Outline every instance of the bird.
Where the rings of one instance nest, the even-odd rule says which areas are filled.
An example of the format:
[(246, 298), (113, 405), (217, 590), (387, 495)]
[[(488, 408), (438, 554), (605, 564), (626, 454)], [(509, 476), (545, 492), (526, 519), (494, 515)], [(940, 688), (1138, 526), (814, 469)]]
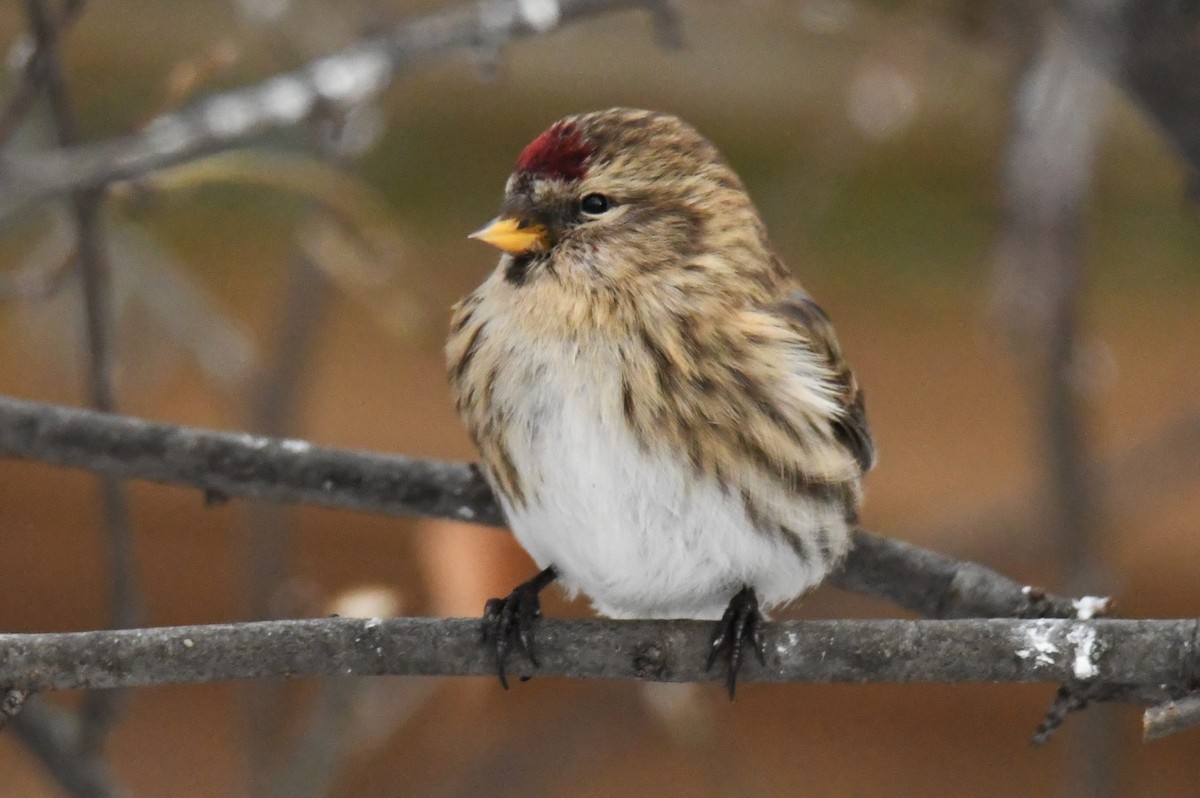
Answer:
[(600, 615), (615, 618), (716, 620), (705, 665), (727, 660), (726, 687), (732, 700), (746, 648), (763, 663), (766, 614), (806, 593), (837, 567), (849, 550), (863, 494), (863, 478), (876, 459), (862, 391), (842, 352), (828, 317), (773, 251), (764, 222), (739, 177), (712, 143), (690, 124), (668, 113), (624, 107), (570, 115), (554, 123), (523, 149), (506, 183), (498, 217), (470, 236), (501, 250), (498, 264), (478, 288), (453, 306), (445, 356), (455, 404), (481, 456), (482, 469), (517, 539), (541, 570), (533, 578), (484, 606), (481, 637), (495, 655), (497, 675), (507, 690), (506, 658), (514, 650), (539, 665), (533, 643), (542, 590), (557, 580), (569, 596), (584, 593)]

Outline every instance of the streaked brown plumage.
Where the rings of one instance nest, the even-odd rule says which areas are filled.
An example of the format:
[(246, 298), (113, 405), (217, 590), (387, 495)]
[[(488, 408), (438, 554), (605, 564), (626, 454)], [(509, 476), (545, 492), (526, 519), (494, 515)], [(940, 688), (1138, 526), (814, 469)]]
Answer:
[[(741, 182), (712, 145), (690, 126), (670, 115), (625, 108), (567, 117), (528, 146), (507, 186), (499, 220), (476, 235), (506, 250), (495, 272), (455, 309), (446, 353), (457, 404), (519, 539), (549, 575), (589, 595), (602, 613), (626, 617), (717, 617), (735, 595), (744, 600), (725, 615), (757, 619), (757, 596), (770, 606), (789, 600), (815, 584), (844, 556), (861, 497), (861, 477), (875, 460), (860, 390), (842, 355), (829, 320), (772, 252), (766, 230)], [(520, 592), (489, 606), (490, 627), (501, 662), (508, 642), (526, 643), (532, 618), (522, 618)], [(731, 690), (742, 642), (723, 635), (714, 644), (732, 643)], [(738, 637), (760, 634), (752, 621)]]

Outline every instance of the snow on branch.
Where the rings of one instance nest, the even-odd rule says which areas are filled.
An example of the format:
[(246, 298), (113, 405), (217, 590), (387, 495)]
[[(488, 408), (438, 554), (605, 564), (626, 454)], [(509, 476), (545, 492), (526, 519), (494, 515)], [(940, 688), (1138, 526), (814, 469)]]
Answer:
[(271, 131), (296, 125), (326, 107), (353, 106), (378, 95), (401, 74), (470, 49), (493, 53), (508, 42), (541, 34), (599, 14), (632, 9), (650, 10), (661, 39), (670, 42), (678, 37), (672, 12), (666, 0), (484, 0), (449, 11), (440, 11), (399, 24), (384, 33), (355, 42), (340, 51), (249, 86), (215, 94), (181, 110), (158, 116), (136, 133), (97, 143), (41, 152), (0, 153), (0, 219), (38, 201), (83, 188), (95, 188), (234, 146)]

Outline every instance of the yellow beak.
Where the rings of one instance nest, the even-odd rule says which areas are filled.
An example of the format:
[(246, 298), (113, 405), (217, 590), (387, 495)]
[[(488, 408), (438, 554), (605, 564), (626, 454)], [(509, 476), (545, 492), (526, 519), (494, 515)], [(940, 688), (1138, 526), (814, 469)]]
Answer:
[(482, 228), (469, 235), (469, 238), (480, 240), (512, 254), (523, 254), (531, 251), (545, 249), (547, 242), (546, 229), (540, 225), (523, 226), (518, 219), (498, 217)]

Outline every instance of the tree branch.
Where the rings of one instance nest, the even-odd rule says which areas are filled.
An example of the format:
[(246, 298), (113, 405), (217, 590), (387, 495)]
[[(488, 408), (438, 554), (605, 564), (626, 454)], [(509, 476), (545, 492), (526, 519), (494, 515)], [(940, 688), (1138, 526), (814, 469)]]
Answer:
[(1110, 603), (1108, 599), (1089, 598), (1075, 601), (1050, 594), (1036, 587), (1021, 584), (979, 564), (959, 560), (900, 541), (876, 535), (861, 529), (854, 532), (854, 545), (840, 569), (829, 576), (829, 583), (839, 588), (884, 599), (928, 618), (1070, 618), (1107, 614)]
[(1134, 98), (1157, 123), (1189, 165), (1193, 176), (1200, 175), (1200, 82), (1196, 77), (1200, 70), (1200, 49), (1196, 45), (1196, 29), (1200, 22), (1200, 6), (1194, 3), (1147, 3), (1125, 0), (1100, 4), (1083, 0), (1056, 0), (1055, 5), (1059, 8), (1075, 36), (1083, 43), (1091, 59)]
[(55, 405), (0, 397), (0, 456), (33, 460), (130, 478), (195, 488), (231, 497), (303, 503), (389, 515), (433, 517), (503, 526), (506, 522), (487, 485), (468, 465), (316, 446), (304, 441), (199, 429)]
[[(93, 471), (113, 476), (190, 487), (223, 496), (301, 503), (398, 516), (421, 516), (503, 526), (506, 520), (488, 486), (472, 465), (321, 447), (302, 441), (199, 429), (10, 398), (0, 397), (0, 457), (30, 460)], [(982, 566), (962, 561), (858, 530), (853, 551), (830, 581), (836, 586), (890, 600), (907, 609), (931, 617), (1087, 617), (1105, 612), (1103, 603), (1079, 604), (1020, 584)]]
[(1149, 708), (1144, 712), (1143, 727), (1144, 741), (1156, 740), (1200, 725), (1200, 693), (1194, 693), (1186, 697)]
[(182, 110), (154, 118), (139, 132), (104, 142), (52, 152), (0, 154), (0, 220), (37, 201), (139, 175), (237, 145), (265, 133), (300, 123), (325, 104), (354, 105), (384, 90), (399, 74), (470, 47), (495, 49), (514, 40), (548, 32), (564, 25), (607, 12), (640, 8), (651, 11), (660, 34), (671, 31), (669, 7), (665, 0), (486, 0), (472, 5), (421, 17), (398, 25), (389, 32), (354, 43), (341, 51), (250, 86), (217, 94)]
[[(1057, 620), (974, 619), (945, 621), (877, 620), (792, 621), (767, 625), (765, 666), (750, 658), (742, 679), (765, 682), (1045, 682), (1084, 681), (1133, 689), (1137, 697), (1183, 695), (1195, 673), (1197, 620)], [(28, 690), (94, 689), (222, 681), (251, 678), (368, 675), (495, 675), (494, 654), (479, 642), (479, 620), (410, 618), (365, 619), (325, 619), (66, 633), (0, 635), (0, 681)], [(723, 674), (705, 671), (712, 624), (700, 621), (545, 620), (537, 626), (539, 669), (515, 656), (509, 666), (515, 674), (557, 677), (635, 679), (678, 682), (718, 680)]]

